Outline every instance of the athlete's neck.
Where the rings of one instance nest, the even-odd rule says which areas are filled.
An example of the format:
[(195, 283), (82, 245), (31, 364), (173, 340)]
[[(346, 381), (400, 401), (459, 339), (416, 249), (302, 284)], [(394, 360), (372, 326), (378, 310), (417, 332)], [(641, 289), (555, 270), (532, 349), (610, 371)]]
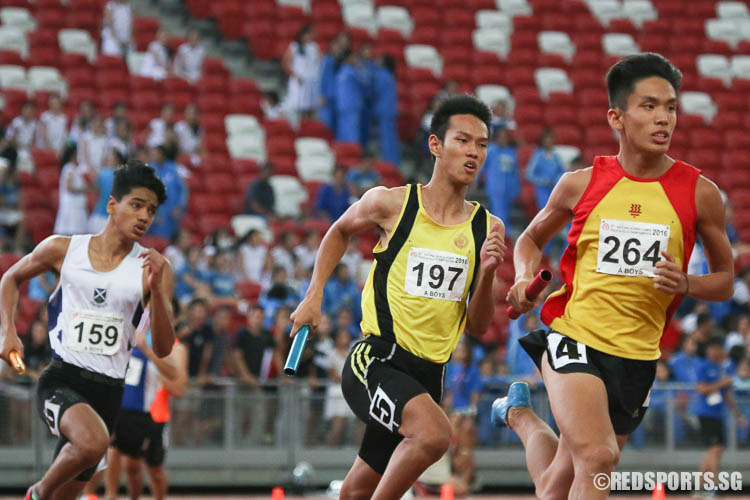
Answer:
[(134, 244), (133, 240), (126, 238), (116, 230), (113, 226), (108, 223), (102, 232), (92, 237), (91, 247), (90, 250), (96, 252), (98, 256), (102, 256), (117, 262), (128, 255), (132, 249)]
[(449, 225), (463, 222), (466, 218), (466, 213), (467, 209), (465, 200), (469, 185), (454, 183), (441, 174), (441, 169), (436, 167), (434, 171), (432, 179), (427, 184), (422, 187), (422, 204), (424, 208), (435, 222), (442, 224)]
[(665, 154), (655, 155), (636, 150), (621, 142), (620, 150), (617, 159), (620, 165), (626, 173), (632, 176), (642, 178), (657, 178), (664, 174), (674, 163), (674, 160)]

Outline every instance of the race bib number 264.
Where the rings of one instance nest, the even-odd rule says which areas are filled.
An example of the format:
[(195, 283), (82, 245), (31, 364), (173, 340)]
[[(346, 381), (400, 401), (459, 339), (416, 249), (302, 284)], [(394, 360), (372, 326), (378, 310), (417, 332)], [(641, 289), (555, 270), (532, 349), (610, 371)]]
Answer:
[(602, 219), (600, 224), (597, 260), (597, 272), (607, 274), (629, 276), (654, 277), (655, 264), (661, 259), (661, 251), (666, 251), (668, 247), (670, 229), (669, 225), (618, 220), (614, 219)]

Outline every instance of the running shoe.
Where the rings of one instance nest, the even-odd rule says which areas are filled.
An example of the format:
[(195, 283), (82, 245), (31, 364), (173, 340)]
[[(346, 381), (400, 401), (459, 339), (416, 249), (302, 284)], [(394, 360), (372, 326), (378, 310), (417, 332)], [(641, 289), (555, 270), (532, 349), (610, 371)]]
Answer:
[(529, 385), (525, 382), (515, 382), (510, 387), (506, 397), (496, 399), (492, 405), (491, 416), (491, 423), (497, 427), (507, 426), (507, 417), (509, 409), (513, 407), (531, 407), (530, 396), (530, 390)]

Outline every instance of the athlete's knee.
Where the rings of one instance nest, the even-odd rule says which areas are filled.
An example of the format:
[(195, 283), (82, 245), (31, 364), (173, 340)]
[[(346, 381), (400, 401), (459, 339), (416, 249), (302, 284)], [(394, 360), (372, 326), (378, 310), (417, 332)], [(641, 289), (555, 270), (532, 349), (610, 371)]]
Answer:
[(141, 465), (140, 461), (132, 459), (126, 459), (125, 462), (125, 468), (126, 474), (130, 477), (136, 477), (140, 475), (141, 471)]
[(356, 485), (353, 481), (344, 481), (339, 494), (339, 500), (369, 500), (372, 496), (374, 489)]
[(445, 422), (433, 422), (432, 425), (428, 425), (418, 431), (412, 438), (417, 441), (419, 445), (426, 454), (435, 461), (439, 460), (448, 450), (451, 442), (452, 430), (446, 418)]
[(79, 458), (89, 467), (97, 465), (107, 451), (109, 444), (109, 436), (102, 432), (94, 431), (84, 433), (76, 441), (75, 447), (77, 450)]
[(573, 457), (576, 472), (586, 473), (611, 472), (616, 466), (619, 461), (620, 455), (620, 451), (616, 444), (611, 445), (596, 443), (585, 446), (580, 449), (573, 452)]

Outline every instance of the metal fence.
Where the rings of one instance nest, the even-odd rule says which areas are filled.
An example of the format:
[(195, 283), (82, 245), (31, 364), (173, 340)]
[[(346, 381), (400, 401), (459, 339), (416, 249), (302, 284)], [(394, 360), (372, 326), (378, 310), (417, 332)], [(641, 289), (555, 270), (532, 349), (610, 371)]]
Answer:
[[(208, 387), (192, 387), (183, 399), (174, 401), (169, 429), (169, 447), (167, 463), (171, 484), (189, 486), (267, 486), (286, 482), (296, 464), (305, 461), (313, 466), (312, 482), (321, 485), (344, 476), (355, 456), (364, 427), (335, 396), (328, 395), (325, 386), (312, 388), (302, 381), (286, 380), (283, 384), (250, 390), (237, 385), (230, 379)], [(618, 470), (697, 471), (704, 449), (700, 441), (697, 418), (689, 413), (689, 401), (695, 393), (690, 386), (672, 384), (652, 391), (650, 408), (642, 424), (632, 436), (622, 456)], [(37, 479), (51, 462), (55, 441), (37, 415), (31, 386), (0, 383), (0, 485), (22, 487)], [(497, 386), (482, 394), (475, 417), (478, 445), (475, 456), (477, 470), (485, 485), (530, 485), (520, 442), (511, 430), (493, 428), (488, 421), (491, 402), (508, 387)], [(739, 470), (750, 475), (746, 452), (750, 447), (750, 429), (738, 427), (734, 419), (727, 417), (727, 448), (722, 470)], [(554, 426), (546, 394), (541, 390), (533, 393), (533, 405), (540, 417)], [(750, 396), (739, 396), (736, 400), (750, 421)]]

